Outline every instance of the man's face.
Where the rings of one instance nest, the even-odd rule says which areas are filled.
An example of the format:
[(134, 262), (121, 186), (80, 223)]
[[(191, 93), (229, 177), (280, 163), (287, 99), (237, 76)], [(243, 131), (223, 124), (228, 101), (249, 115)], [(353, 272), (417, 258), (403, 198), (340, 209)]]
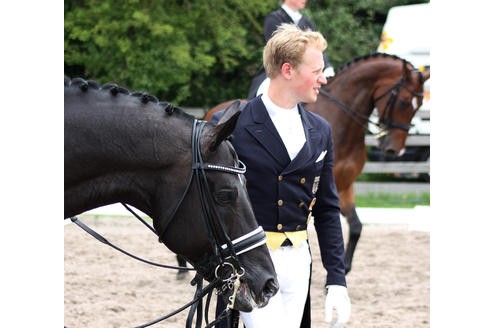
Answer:
[(296, 10), (300, 10), (305, 8), (306, 4), (306, 0), (286, 0), (285, 2), (289, 7), (294, 9)]
[(322, 84), (326, 84), (327, 80), (323, 74), (324, 63), (322, 51), (319, 50), (313, 47), (308, 47), (304, 54), (302, 63), (295, 69), (295, 73), (293, 81), (294, 85), (293, 92), (299, 102), (311, 103), (316, 102), (319, 90)]

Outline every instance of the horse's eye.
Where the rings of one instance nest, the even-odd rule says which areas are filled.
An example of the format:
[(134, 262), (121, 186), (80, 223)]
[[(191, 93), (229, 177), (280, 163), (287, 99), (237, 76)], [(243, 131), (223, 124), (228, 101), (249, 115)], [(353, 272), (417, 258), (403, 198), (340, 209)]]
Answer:
[(214, 199), (216, 203), (222, 206), (224, 206), (228, 205), (232, 203), (236, 200), (237, 196), (237, 189), (224, 188), (219, 190), (214, 193)]
[(400, 99), (398, 104), (399, 109), (404, 110), (408, 108), (408, 107), (411, 103), (412, 102), (401, 100)]

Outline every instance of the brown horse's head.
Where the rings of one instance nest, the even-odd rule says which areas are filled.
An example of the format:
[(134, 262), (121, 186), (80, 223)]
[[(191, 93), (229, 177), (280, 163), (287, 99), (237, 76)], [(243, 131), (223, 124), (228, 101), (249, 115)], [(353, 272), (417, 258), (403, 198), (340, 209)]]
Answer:
[(402, 68), (397, 70), (396, 77), (381, 80), (377, 86), (373, 95), (374, 102), (378, 112), (380, 129), (379, 146), (387, 155), (401, 156), (405, 150), (405, 143), (410, 127), (410, 123), (413, 117), (422, 104), (423, 100), (423, 84), (430, 76), (430, 72), (429, 68), (422, 72), (416, 69), (409, 63), (402, 59)]

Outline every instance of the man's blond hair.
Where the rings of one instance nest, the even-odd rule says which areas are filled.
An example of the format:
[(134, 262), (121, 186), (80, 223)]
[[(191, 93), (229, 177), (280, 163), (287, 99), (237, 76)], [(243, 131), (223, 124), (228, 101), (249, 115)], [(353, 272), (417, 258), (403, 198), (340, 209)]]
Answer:
[(267, 43), (263, 52), (263, 63), (268, 77), (272, 79), (278, 75), (283, 64), (288, 63), (297, 68), (302, 61), (306, 48), (309, 46), (315, 47), (323, 52), (327, 47), (327, 42), (321, 33), (309, 30), (302, 30), (293, 24), (288, 24), (284, 23), (279, 26)]

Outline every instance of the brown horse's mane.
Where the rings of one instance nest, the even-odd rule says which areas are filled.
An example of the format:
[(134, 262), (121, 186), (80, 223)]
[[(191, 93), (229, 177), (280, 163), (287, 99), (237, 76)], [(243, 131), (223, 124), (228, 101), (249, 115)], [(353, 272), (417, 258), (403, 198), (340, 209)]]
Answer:
[(414, 67), (411, 63), (404, 59), (395, 55), (391, 54), (376, 52), (375, 53), (371, 53), (366, 55), (356, 57), (353, 59), (345, 63), (338, 68), (336, 72), (336, 75), (340, 73), (344, 70), (356, 63), (366, 60), (379, 57), (386, 58), (391, 58), (396, 60), (400, 60)]
[(128, 95), (133, 97), (137, 97), (141, 102), (143, 104), (151, 103), (158, 104), (165, 109), (166, 113), (170, 115), (175, 112), (188, 116), (190, 115), (186, 113), (181, 109), (167, 102), (160, 102), (157, 97), (144, 92), (132, 92), (125, 88), (118, 85), (114, 83), (107, 83), (101, 86), (100, 84), (93, 80), (86, 80), (80, 77), (72, 79), (64, 75), (64, 86), (67, 87), (72, 87), (70, 86), (78, 87), (81, 91), (85, 92), (90, 89), (102, 91), (107, 91), (113, 96), (120, 94)]

